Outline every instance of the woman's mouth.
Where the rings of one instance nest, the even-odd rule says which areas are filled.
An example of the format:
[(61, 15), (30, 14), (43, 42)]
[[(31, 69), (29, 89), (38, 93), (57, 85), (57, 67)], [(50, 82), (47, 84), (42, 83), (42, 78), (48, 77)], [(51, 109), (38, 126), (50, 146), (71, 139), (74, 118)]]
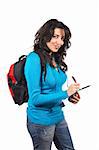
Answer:
[(55, 49), (59, 49), (61, 47), (59, 46), (55, 46)]

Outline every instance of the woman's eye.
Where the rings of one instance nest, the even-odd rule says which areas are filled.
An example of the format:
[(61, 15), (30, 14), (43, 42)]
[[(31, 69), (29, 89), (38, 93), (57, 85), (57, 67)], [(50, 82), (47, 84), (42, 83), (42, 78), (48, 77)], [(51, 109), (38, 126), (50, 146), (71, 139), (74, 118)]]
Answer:
[(53, 38), (58, 38), (58, 36), (57, 35), (53, 35)]
[(64, 41), (65, 37), (63, 37), (60, 39)]

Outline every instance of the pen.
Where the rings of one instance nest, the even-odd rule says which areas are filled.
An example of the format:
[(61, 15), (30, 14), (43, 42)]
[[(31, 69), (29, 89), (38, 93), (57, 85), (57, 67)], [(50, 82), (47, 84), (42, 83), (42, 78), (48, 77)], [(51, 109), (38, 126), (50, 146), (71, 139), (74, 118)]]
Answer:
[(78, 90), (78, 91), (82, 90), (91, 86), (92, 85), (87, 85), (89, 86), (86, 86)]
[(73, 75), (72, 78), (76, 84), (76, 82), (77, 82), (75, 78), (74, 77)]
[[(89, 86), (86, 86), (78, 90), (78, 91), (82, 90), (91, 86), (92, 85), (87, 85)], [(72, 78), (73, 79), (76, 84), (77, 82), (76, 80), (73, 75)]]
[[(76, 90), (76, 93), (74, 93), (74, 95), (80, 99), (80, 96), (78, 92)], [(73, 79), (76, 84), (77, 82), (74, 76), (72, 76), (72, 80)], [(76, 94), (76, 95), (75, 95), (75, 94)]]

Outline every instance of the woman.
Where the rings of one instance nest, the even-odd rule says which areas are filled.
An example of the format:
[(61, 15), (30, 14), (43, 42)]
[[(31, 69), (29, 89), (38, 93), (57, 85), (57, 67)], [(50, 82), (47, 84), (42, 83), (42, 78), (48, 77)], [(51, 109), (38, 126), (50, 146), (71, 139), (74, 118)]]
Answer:
[[(70, 133), (66, 122), (64, 116), (62, 109), (64, 105), (63, 101), (61, 100), (66, 100), (77, 91), (80, 87), (79, 83), (75, 83), (69, 86), (67, 90), (63, 91), (62, 89), (62, 85), (64, 84), (67, 79), (66, 73), (65, 73), (67, 70), (67, 66), (64, 61), (64, 56), (66, 56), (66, 50), (70, 47), (70, 43), (71, 33), (69, 29), (66, 25), (59, 21), (55, 19), (50, 19), (52, 20), (47, 21), (38, 31), (35, 36), (34, 45), (34, 50), (28, 55), (25, 66), (25, 75), (27, 83), (29, 96), (28, 102), (27, 115), (27, 127), (33, 142), (34, 150), (51, 150), (52, 141), (54, 142), (57, 149), (60, 150), (74, 150), (74, 148)], [(80, 100), (76, 94), (71, 100), (72, 103), (76, 103)]]

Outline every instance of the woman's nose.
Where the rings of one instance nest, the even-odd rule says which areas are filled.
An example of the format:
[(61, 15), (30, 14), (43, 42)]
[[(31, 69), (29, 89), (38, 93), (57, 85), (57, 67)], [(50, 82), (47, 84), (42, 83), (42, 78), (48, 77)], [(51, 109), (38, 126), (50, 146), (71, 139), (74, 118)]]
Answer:
[(64, 43), (64, 41), (63, 40), (59, 38), (58, 40), (58, 44), (63, 45)]

